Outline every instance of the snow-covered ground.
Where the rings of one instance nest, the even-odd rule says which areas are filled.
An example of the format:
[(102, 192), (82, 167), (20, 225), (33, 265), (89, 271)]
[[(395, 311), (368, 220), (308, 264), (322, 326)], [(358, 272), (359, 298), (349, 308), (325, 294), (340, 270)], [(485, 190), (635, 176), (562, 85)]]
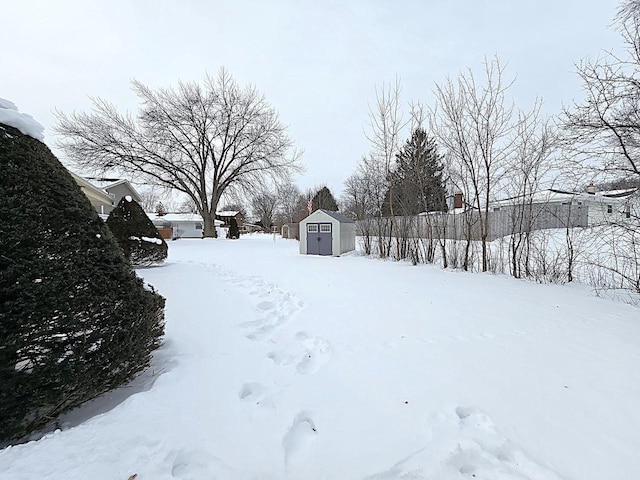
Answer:
[[(239, 240), (182, 240), (170, 243), (169, 260), (164, 266), (138, 271), (167, 298), (167, 332), (165, 345), (157, 352), (153, 368), (132, 387), (111, 394), (66, 417), (69, 424), (39, 440), (0, 450), (0, 479), (126, 480), (136, 473), (136, 480), (389, 479), (570, 479), (575, 480), (640, 479), (640, 308), (595, 297), (585, 287), (532, 284), (502, 276), (445, 271), (437, 267), (375, 260), (353, 254), (337, 258), (298, 255), (296, 242), (265, 235), (248, 235)], [(108, 411), (106, 406), (130, 395)]]

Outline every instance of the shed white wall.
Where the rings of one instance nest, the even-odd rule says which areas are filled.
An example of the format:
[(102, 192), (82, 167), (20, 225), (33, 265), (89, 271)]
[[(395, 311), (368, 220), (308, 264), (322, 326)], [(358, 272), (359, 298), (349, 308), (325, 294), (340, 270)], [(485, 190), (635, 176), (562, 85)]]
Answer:
[(340, 254), (355, 250), (355, 239), (356, 227), (355, 223), (341, 223), (340, 240)]

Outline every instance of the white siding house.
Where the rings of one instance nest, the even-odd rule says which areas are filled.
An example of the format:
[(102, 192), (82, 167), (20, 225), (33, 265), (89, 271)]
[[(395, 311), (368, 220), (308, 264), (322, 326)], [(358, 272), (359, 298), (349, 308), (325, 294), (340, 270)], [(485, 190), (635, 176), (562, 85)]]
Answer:
[(320, 209), (315, 211), (301, 221), (299, 225), (300, 249), (300, 254), (309, 254), (337, 256), (350, 251), (355, 250), (355, 237), (356, 229), (354, 221), (339, 213)]
[[(203, 234), (203, 220), (200, 215), (191, 213), (171, 213), (162, 215), (158, 215), (154, 213), (146, 213), (158, 229), (172, 229), (171, 239), (174, 240), (181, 238), (202, 238)], [(216, 227), (222, 226), (223, 222), (219, 220), (215, 220)]]
[[(597, 191), (591, 186), (588, 192), (572, 192), (549, 189), (535, 193), (532, 198), (528, 200), (532, 205), (540, 207), (547, 207), (560, 206), (569, 209), (578, 209), (585, 208), (587, 213), (587, 225), (591, 226), (614, 222), (622, 222), (628, 220), (631, 216), (631, 200), (638, 190), (634, 188), (621, 190)], [(491, 203), (490, 211), (498, 211), (515, 207), (523, 201), (520, 197)]]
[(114, 201), (114, 195), (108, 193), (90, 182), (86, 179), (74, 173), (69, 171), (74, 180), (88, 199), (93, 207), (104, 220), (113, 209), (115, 204)]

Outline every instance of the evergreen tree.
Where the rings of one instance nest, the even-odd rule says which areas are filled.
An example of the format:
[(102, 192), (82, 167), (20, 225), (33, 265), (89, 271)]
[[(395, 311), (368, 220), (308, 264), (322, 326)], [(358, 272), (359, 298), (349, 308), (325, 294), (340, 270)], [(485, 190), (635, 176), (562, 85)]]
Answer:
[(393, 211), (395, 215), (416, 215), (421, 212), (434, 211), (446, 211), (446, 190), (444, 186), (443, 175), (442, 155), (438, 154), (436, 141), (428, 136), (425, 130), (418, 128), (413, 132), (411, 137), (396, 156), (396, 165), (391, 177), (391, 185), (386, 194), (385, 201), (383, 208), (386, 215), (391, 214), (391, 198), (393, 202)]
[(338, 206), (336, 201), (328, 187), (325, 186), (319, 189), (312, 199), (312, 211), (320, 209), (331, 211), (338, 211)]
[(235, 217), (231, 217), (229, 229), (227, 234), (227, 238), (232, 239), (237, 239), (240, 237), (240, 233), (237, 221)]
[(0, 442), (18, 438), (44, 426), (61, 413), (125, 383), (149, 365), (152, 351), (159, 346), (164, 327), (164, 299), (146, 288), (127, 262), (109, 230), (66, 170), (44, 144), (20, 133), (17, 129), (0, 124), (0, 209), (3, 218), (0, 228)]
[(123, 251), (125, 256), (133, 266), (147, 266), (163, 262), (167, 257), (168, 246), (159, 233), (157, 229), (138, 203), (129, 196), (123, 198), (112, 212), (108, 216), (106, 223)]

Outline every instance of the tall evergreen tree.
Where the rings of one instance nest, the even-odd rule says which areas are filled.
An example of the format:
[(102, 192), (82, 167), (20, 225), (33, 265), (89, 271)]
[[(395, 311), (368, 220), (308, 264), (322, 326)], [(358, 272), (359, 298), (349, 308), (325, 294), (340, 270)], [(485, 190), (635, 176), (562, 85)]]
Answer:
[(312, 199), (312, 211), (320, 209), (331, 211), (338, 211), (338, 206), (336, 201), (328, 187), (324, 186), (320, 189), (319, 189)]
[(415, 215), (422, 212), (431, 211), (446, 211), (446, 190), (444, 186), (442, 156), (438, 151), (436, 141), (429, 137), (424, 129), (417, 128), (396, 156), (396, 165), (391, 175), (391, 185), (386, 195), (384, 206), (385, 213), (390, 215), (390, 205), (392, 200), (394, 215)]
[(23, 436), (45, 425), (60, 414), (126, 382), (149, 365), (152, 351), (158, 347), (164, 328), (164, 299), (146, 288), (127, 262), (109, 230), (66, 170), (44, 144), (12, 127), (0, 124), (0, 210), (3, 220), (0, 227), (0, 443)]
[(168, 248), (166, 243), (159, 233), (157, 229), (138, 203), (128, 196), (122, 198), (114, 210), (109, 214), (106, 223), (129, 261), (134, 266), (147, 266), (163, 262), (167, 257)]

